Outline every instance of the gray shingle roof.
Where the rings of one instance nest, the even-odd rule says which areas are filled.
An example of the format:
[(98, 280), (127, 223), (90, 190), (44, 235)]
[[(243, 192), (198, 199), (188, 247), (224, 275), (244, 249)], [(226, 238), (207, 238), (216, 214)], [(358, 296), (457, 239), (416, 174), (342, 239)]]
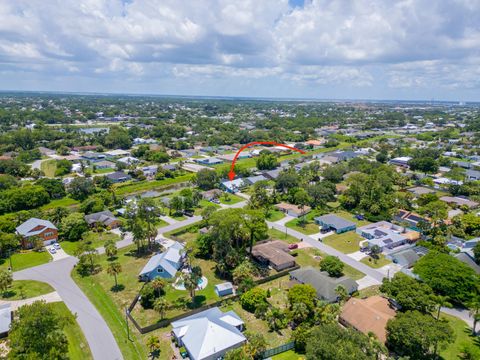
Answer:
[(324, 223), (336, 229), (341, 229), (357, 225), (355, 223), (333, 214), (329, 214), (318, 217), (315, 218), (315, 221)]

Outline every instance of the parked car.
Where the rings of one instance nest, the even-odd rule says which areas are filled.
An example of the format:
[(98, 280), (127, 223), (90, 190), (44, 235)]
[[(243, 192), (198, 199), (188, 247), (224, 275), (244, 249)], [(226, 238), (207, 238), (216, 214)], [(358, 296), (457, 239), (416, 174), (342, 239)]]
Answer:
[(360, 221), (366, 219), (363, 217), (365, 216), (361, 214), (357, 214), (356, 216), (355, 214), (355, 218)]
[(53, 245), (53, 247), (57, 250), (61, 249), (61, 247), (59, 243), (55, 242)]
[(57, 251), (56, 250), (54, 247), (50, 247), (52, 248), (49, 248), (49, 252), (52, 254), (56, 254)]
[(288, 249), (291, 250), (296, 249), (298, 248), (298, 244), (290, 244), (289, 246), (288, 244)]

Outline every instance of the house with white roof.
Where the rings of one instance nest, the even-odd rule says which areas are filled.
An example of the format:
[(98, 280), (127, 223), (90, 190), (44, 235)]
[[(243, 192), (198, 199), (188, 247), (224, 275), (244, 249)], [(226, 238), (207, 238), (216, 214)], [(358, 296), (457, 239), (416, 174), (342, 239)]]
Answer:
[(0, 337), (6, 336), (9, 332), (12, 320), (12, 314), (11, 305), (10, 303), (0, 304)]
[(234, 311), (229, 311), (224, 313), (217, 307), (209, 309), (185, 318), (171, 323), (172, 327), (172, 334), (179, 346), (184, 346), (191, 360), (215, 360), (224, 356), (228, 351), (242, 346), (248, 340), (242, 333), (244, 322)]
[(235, 193), (239, 191), (240, 191), (241, 188), (245, 186), (245, 183), (243, 179), (233, 179), (235, 180), (221, 182), (221, 187), (225, 189), (227, 192), (231, 193)]
[(138, 278), (142, 281), (149, 281), (157, 277), (169, 279), (174, 278), (178, 270), (183, 266), (184, 256), (184, 246), (178, 242), (174, 242), (167, 250), (161, 253), (153, 255), (141, 271)]
[(16, 228), (16, 232), (22, 237), (22, 248), (33, 248), (34, 239), (39, 238), (43, 240), (44, 245), (48, 245), (57, 241), (58, 233), (58, 229), (50, 221), (36, 218), (31, 218)]

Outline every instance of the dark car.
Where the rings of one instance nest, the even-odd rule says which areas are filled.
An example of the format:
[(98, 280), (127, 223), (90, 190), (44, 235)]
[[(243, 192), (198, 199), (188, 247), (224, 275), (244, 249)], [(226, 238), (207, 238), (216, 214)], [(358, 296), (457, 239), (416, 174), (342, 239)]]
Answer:
[(360, 221), (360, 220), (364, 220), (364, 218), (365, 220), (364, 215), (358, 214), (354, 216), (356, 217), (355, 218)]
[(298, 248), (298, 244), (290, 244), (289, 246), (288, 244), (288, 249), (291, 250), (297, 249)]

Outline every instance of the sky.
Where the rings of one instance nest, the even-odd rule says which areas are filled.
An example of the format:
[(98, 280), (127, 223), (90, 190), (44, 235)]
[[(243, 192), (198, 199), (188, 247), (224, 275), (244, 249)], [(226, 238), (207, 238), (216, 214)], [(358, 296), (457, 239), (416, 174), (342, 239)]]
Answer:
[(0, 0), (0, 90), (136, 93), (143, 94), (337, 99), (384, 99), (480, 101), (480, 0), (59, 0)]

